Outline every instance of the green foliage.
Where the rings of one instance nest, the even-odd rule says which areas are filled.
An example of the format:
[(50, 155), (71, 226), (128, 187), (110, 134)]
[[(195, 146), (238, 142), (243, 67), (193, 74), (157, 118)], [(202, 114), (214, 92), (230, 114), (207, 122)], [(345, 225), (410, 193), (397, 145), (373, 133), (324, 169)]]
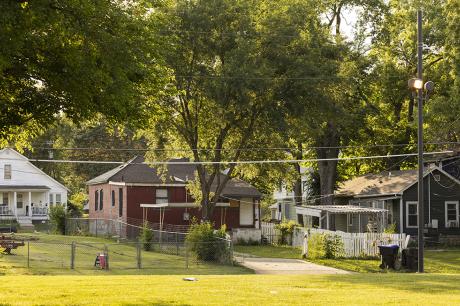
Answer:
[(218, 230), (215, 230), (210, 222), (203, 222), (201, 223), (193, 223), (187, 235), (186, 240), (187, 246), (191, 251), (195, 253), (198, 259), (206, 261), (211, 261), (228, 262), (231, 258), (231, 251), (229, 243), (226, 239), (226, 230), (225, 225)]
[(397, 225), (394, 223), (390, 224), (389, 224), (387, 228), (384, 229), (384, 233), (390, 234), (394, 234), (397, 233)]
[(51, 207), (50, 206), (49, 216), (51, 225), (53, 226), (53, 230), (57, 233), (62, 234), (60, 235), (65, 235), (66, 231), (66, 219), (68, 215), (67, 211), (63, 205), (55, 205)]
[(275, 229), (279, 230), (281, 233), (281, 240), (279, 243), (283, 245), (284, 244), (289, 244), (292, 238), (292, 235), (296, 226), (300, 226), (295, 221), (291, 220), (288, 221), (284, 220), (280, 223), (275, 225)]
[(308, 258), (317, 259), (330, 259), (339, 258), (343, 256), (344, 252), (343, 243), (340, 237), (336, 235), (324, 234), (312, 234), (308, 240)]
[(145, 251), (149, 251), (151, 250), (153, 245), (152, 242), (154, 236), (153, 231), (150, 227), (147, 221), (145, 221), (142, 227), (142, 229), (141, 233), (139, 237), (139, 241), (142, 242), (143, 248)]

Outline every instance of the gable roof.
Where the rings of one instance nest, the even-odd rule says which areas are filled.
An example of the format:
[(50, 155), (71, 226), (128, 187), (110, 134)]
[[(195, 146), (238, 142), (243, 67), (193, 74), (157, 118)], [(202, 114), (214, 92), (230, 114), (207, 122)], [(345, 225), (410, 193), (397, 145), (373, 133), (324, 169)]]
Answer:
[[(150, 167), (142, 156), (137, 156), (124, 164), (106, 172), (88, 181), (86, 185), (93, 185), (102, 184), (110, 182), (117, 182), (129, 184), (159, 184), (157, 185), (172, 184), (185, 185), (187, 182), (195, 179), (195, 175), (196, 165), (192, 164), (185, 164), (190, 161), (187, 158), (175, 159), (170, 160), (166, 167), (166, 173), (163, 175), (155, 168)], [(222, 195), (243, 197), (247, 196), (252, 197), (261, 197), (262, 195), (257, 189), (245, 181), (234, 178), (227, 182), (226, 186), (223, 191)], [(224, 178), (224, 173), (220, 175)]]
[[(41, 174), (45, 176), (52, 181), (69, 192), (71, 190), (70, 189), (52, 177), (47, 174), (39, 168), (29, 161), (29, 159), (21, 154), (15, 150), (7, 147), (8, 148), (1, 149), (0, 151), (0, 155), (3, 153), (10, 154), (8, 153), (12, 153), (18, 158), (11, 158), (11, 160), (17, 159), (25, 161), (30, 166), (39, 173), (36, 174)], [(1, 157), (0, 160), (2, 159)]]
[[(418, 183), (418, 169), (412, 170), (385, 171), (378, 174), (369, 174), (353, 178), (353, 179), (343, 182), (337, 191), (335, 196), (342, 197), (366, 197), (390, 195), (399, 195), (412, 186)], [(438, 167), (431, 167), (426, 169), (425, 168), (424, 177), (436, 170), (440, 172), (455, 182), (460, 185), (460, 181), (459, 181), (443, 170)]]

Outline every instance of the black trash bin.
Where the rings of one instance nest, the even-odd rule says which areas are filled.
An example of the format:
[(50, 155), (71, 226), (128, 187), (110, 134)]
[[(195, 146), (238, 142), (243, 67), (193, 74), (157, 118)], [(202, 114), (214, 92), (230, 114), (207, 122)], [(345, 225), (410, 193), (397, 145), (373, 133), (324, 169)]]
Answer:
[(397, 258), (399, 250), (399, 246), (397, 245), (382, 245), (377, 247), (379, 247), (379, 249), (382, 261), (382, 262), (380, 266), (381, 269), (387, 268), (396, 269), (395, 265)]
[(418, 267), (418, 248), (408, 248), (403, 250), (402, 251), (402, 258), (401, 263), (404, 268), (411, 271), (417, 271)]

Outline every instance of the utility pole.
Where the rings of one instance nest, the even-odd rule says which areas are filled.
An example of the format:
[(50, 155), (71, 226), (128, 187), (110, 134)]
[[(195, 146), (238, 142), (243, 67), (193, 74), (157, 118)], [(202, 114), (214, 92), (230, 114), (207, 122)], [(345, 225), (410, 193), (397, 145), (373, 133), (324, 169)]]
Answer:
[[(423, 104), (423, 87), (421, 87), (417, 90), (418, 98), (418, 273), (424, 273), (424, 199), (423, 176)], [(423, 81), (423, 67), (422, 58), (423, 54), (422, 17), (422, 11), (418, 9), (417, 14), (417, 54), (418, 59), (417, 70), (417, 78)]]

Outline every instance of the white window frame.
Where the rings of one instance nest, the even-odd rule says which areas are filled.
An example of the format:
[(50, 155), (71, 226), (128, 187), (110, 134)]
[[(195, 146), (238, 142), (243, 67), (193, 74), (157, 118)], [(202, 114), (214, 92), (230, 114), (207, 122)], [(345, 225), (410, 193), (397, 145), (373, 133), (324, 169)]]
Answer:
[[(407, 201), (406, 204), (406, 228), (418, 228), (418, 221), (419, 223), (418, 216), (418, 202), (416, 201)], [(417, 215), (416, 213), (417, 219), (417, 225), (410, 225), (409, 222), (409, 205), (416, 205), (417, 208), (416, 209)]]
[(4, 178), (5, 180), (9, 180), (12, 179), (12, 165), (10, 164), (4, 164)]
[(449, 221), (454, 221), (452, 220), (448, 220), (448, 212), (447, 208), (449, 204), (455, 204), (456, 208), (456, 220), (455, 220), (458, 225), (459, 223), (459, 201), (445, 201), (445, 226), (447, 229), (447, 225)]
[(55, 202), (55, 198), (53, 193), (49, 193), (49, 200), (48, 198), (50, 206), (52, 206)]
[[(55, 204), (58, 205), (58, 204), (61, 205), (62, 203), (62, 194), (60, 193), (55, 193), (54, 196), (55, 200)], [(59, 197), (59, 202), (58, 199), (58, 195)]]
[[(155, 200), (156, 204), (161, 204), (170, 202), (169, 201), (169, 192), (167, 188), (157, 188), (155, 191)], [(163, 195), (161, 196), (158, 195), (159, 191), (164, 192), (166, 192), (166, 196)], [(160, 200), (160, 201), (157, 200), (161, 199)]]

